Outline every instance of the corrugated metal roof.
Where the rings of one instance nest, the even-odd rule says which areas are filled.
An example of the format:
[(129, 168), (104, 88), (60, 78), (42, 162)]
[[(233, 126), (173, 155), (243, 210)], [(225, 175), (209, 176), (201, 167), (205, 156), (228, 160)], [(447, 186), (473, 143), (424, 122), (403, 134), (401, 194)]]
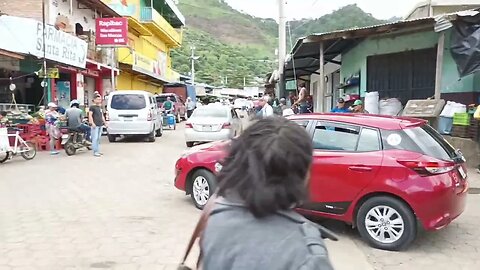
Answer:
[(356, 27), (347, 29), (330, 31), (331, 32), (315, 33), (305, 37), (299, 38), (292, 49), (291, 54), (295, 54), (296, 51), (301, 44), (305, 41), (313, 38), (317, 39), (328, 40), (330, 35), (332, 39), (337, 38), (336, 35), (342, 34), (346, 34), (352, 32), (366, 30), (374, 30), (379, 28), (392, 27), (406, 27), (412, 25), (427, 23), (434, 23), (434, 18), (421, 18), (419, 19), (405, 20), (375, 25), (363, 27)]
[(328, 32), (319, 33), (315, 33), (309, 36), (323, 36), (336, 33), (348, 32), (352, 31), (361, 30), (372, 29), (380, 27), (397, 25), (404, 24), (412, 22), (426, 21), (430, 21), (434, 19), (432, 18), (418, 18), (420, 19), (404, 20), (398, 21), (385, 23), (383, 24), (379, 24), (370, 26), (360, 27), (356, 27), (340, 30), (336, 30)]

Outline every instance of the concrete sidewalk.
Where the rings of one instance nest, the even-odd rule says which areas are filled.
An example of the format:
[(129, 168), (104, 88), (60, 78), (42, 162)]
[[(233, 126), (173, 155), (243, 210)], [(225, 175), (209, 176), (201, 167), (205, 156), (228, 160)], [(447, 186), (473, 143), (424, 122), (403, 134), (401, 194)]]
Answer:
[(468, 168), (468, 180), (470, 188), (479, 189), (480, 189), (480, 174), (478, 174), (475, 168)]
[(342, 235), (337, 242), (326, 240), (326, 244), (329, 252), (329, 256), (335, 270), (374, 270), (373, 266), (369, 263), (366, 256), (362, 250), (358, 247), (354, 241), (347, 236)]

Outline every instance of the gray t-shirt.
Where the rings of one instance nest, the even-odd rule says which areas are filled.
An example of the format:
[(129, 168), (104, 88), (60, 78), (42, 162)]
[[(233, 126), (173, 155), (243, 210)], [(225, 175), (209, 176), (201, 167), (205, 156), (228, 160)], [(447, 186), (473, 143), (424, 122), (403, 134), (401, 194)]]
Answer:
[(66, 115), (68, 123), (68, 127), (71, 128), (77, 128), (82, 124), (83, 114), (82, 110), (78, 108), (73, 107), (66, 110)]
[(104, 126), (103, 125), (103, 119), (102, 110), (100, 106), (96, 105), (91, 105), (89, 109), (89, 112), (92, 112), (92, 116), (94, 124), (98, 127)]
[(223, 198), (219, 198), (208, 220), (201, 242), (201, 246), (203, 254), (203, 269), (208, 270), (271, 270), (334, 270), (328, 257), (328, 253), (317, 225), (309, 221), (297, 213), (290, 211), (281, 212), (259, 219), (254, 217), (242, 204), (234, 203)]

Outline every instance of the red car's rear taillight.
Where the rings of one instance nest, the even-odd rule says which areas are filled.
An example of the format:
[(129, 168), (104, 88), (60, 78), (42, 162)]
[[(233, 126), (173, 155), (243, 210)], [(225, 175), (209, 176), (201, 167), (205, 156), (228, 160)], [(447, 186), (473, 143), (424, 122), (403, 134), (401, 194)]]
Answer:
[(225, 123), (222, 125), (222, 129), (230, 129), (231, 128), (231, 124), (229, 123)]
[(193, 125), (190, 123), (186, 123), (185, 126), (185, 128), (193, 128)]
[(442, 161), (422, 161), (402, 160), (396, 160), (401, 164), (406, 167), (411, 169), (419, 174), (419, 175), (424, 176), (434, 175), (446, 173), (454, 169), (456, 165), (452, 162)]

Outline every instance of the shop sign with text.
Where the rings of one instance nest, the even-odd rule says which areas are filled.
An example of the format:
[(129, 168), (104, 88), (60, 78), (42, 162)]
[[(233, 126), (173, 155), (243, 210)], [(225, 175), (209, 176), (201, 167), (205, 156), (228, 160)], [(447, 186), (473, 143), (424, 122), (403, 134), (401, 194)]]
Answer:
[(68, 33), (57, 30), (54, 26), (46, 25), (44, 30), (42, 23), (33, 19), (10, 16), (0, 16), (0, 34), (2, 41), (0, 44), (0, 49), (21, 53), (34, 55), (39, 58), (45, 57), (50, 60), (60, 63), (85, 69), (87, 56), (87, 43), (84, 41)]
[(133, 69), (137, 71), (148, 75), (152, 75), (155, 74), (155, 61), (139, 53), (135, 52), (134, 55), (134, 60)]
[(127, 18), (96, 18), (96, 44), (103, 46), (128, 46), (128, 22)]

